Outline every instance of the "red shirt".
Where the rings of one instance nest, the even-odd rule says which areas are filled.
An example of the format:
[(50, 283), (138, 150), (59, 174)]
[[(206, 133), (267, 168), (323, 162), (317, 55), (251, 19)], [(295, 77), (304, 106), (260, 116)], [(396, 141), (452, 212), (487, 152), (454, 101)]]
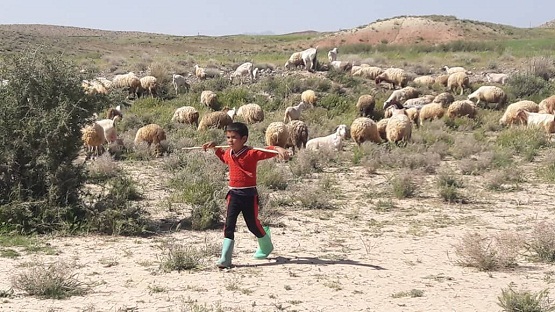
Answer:
[[(214, 150), (216, 155), (223, 162), (229, 166), (229, 186), (242, 188), (245, 187), (256, 187), (256, 170), (258, 161), (270, 158), (276, 156), (276, 154), (253, 149), (250, 147), (245, 147), (245, 148), (234, 154), (231, 148), (225, 150), (220, 148)], [(275, 150), (274, 146), (269, 146), (264, 148)]]

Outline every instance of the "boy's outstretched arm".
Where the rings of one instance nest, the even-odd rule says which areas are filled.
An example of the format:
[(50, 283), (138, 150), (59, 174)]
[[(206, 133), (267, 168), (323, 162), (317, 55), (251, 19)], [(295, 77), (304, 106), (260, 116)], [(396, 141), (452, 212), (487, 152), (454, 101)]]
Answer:
[(290, 157), (289, 151), (283, 148), (278, 146), (274, 146), (274, 148), (278, 153), (278, 158), (284, 160), (288, 160)]

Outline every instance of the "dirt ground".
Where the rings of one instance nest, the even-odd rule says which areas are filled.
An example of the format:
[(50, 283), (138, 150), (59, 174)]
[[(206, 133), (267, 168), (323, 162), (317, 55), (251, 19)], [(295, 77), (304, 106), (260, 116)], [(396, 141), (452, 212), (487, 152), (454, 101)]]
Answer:
[[(553, 206), (551, 199), (555, 186), (524, 183), (514, 192), (489, 193), (478, 186), (479, 177), (469, 177), (465, 191), (473, 198), (468, 204), (447, 204), (441, 201), (432, 186), (421, 188), (415, 198), (396, 200), (386, 209), (381, 209), (376, 193), (388, 181), (385, 172), (370, 174), (362, 166), (353, 166), (339, 170), (328, 169), (323, 175), (332, 176), (343, 195), (332, 200), (341, 208), (334, 210), (312, 210), (287, 208), (281, 222), (284, 226), (271, 229), (275, 249), (268, 260), (252, 260), (257, 245), (256, 240), (243, 223), (239, 222), (233, 259), (234, 267), (228, 270), (214, 268), (215, 256), (208, 260), (202, 270), (165, 273), (159, 270), (163, 242), (173, 241), (199, 247), (209, 244), (220, 247), (222, 235), (219, 230), (203, 232), (180, 230), (148, 238), (96, 236), (44, 238), (57, 253), (53, 255), (21, 252), (22, 256), (15, 259), (4, 258), (0, 273), (0, 290), (10, 288), (11, 277), (26, 269), (25, 263), (65, 261), (74, 265), (79, 280), (93, 286), (88, 294), (61, 300), (41, 300), (16, 291), (13, 297), (2, 299), (0, 311), (500, 311), (497, 298), (511, 282), (518, 288), (536, 291), (553, 288), (550, 279), (553, 267), (519, 258), (517, 268), (503, 271), (483, 272), (458, 265), (454, 246), (467, 231), (477, 231), (483, 234), (511, 230), (526, 235), (535, 221), (550, 218)], [(169, 193), (159, 175), (159, 162), (133, 163), (133, 177), (144, 189), (149, 209), (155, 218), (174, 217), (187, 211), (168, 212), (163, 203)]]

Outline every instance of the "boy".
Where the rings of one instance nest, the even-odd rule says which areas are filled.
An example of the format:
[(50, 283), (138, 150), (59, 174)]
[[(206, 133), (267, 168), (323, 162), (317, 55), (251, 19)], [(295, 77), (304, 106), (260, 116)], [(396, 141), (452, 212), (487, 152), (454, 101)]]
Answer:
[[(234, 234), (238, 216), (241, 211), (249, 230), (258, 238), (259, 247), (253, 256), (257, 259), (265, 259), (274, 248), (270, 237), (269, 227), (262, 227), (258, 218), (258, 196), (256, 186), (256, 174), (257, 162), (277, 155), (284, 160), (289, 158), (288, 150), (275, 146), (270, 146), (265, 148), (275, 150), (278, 154), (257, 150), (245, 145), (248, 138), (248, 128), (244, 123), (234, 122), (226, 127), (226, 137), (229, 149), (216, 148), (215, 153), (221, 161), (229, 166), (229, 191), (226, 196), (227, 206), (224, 230), (224, 239), (221, 258), (217, 262), (218, 268), (227, 268), (231, 267), (231, 261), (234, 244)], [(207, 142), (201, 146), (205, 151), (216, 146), (215, 142)]]

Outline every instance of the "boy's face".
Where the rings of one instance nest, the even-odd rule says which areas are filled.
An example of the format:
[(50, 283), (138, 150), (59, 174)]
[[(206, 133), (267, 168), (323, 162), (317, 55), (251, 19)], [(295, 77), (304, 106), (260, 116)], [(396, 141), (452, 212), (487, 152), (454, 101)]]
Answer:
[(246, 136), (241, 137), (237, 132), (233, 131), (226, 131), (226, 139), (228, 144), (234, 151), (238, 151), (244, 146), (246, 142), (248, 137)]

